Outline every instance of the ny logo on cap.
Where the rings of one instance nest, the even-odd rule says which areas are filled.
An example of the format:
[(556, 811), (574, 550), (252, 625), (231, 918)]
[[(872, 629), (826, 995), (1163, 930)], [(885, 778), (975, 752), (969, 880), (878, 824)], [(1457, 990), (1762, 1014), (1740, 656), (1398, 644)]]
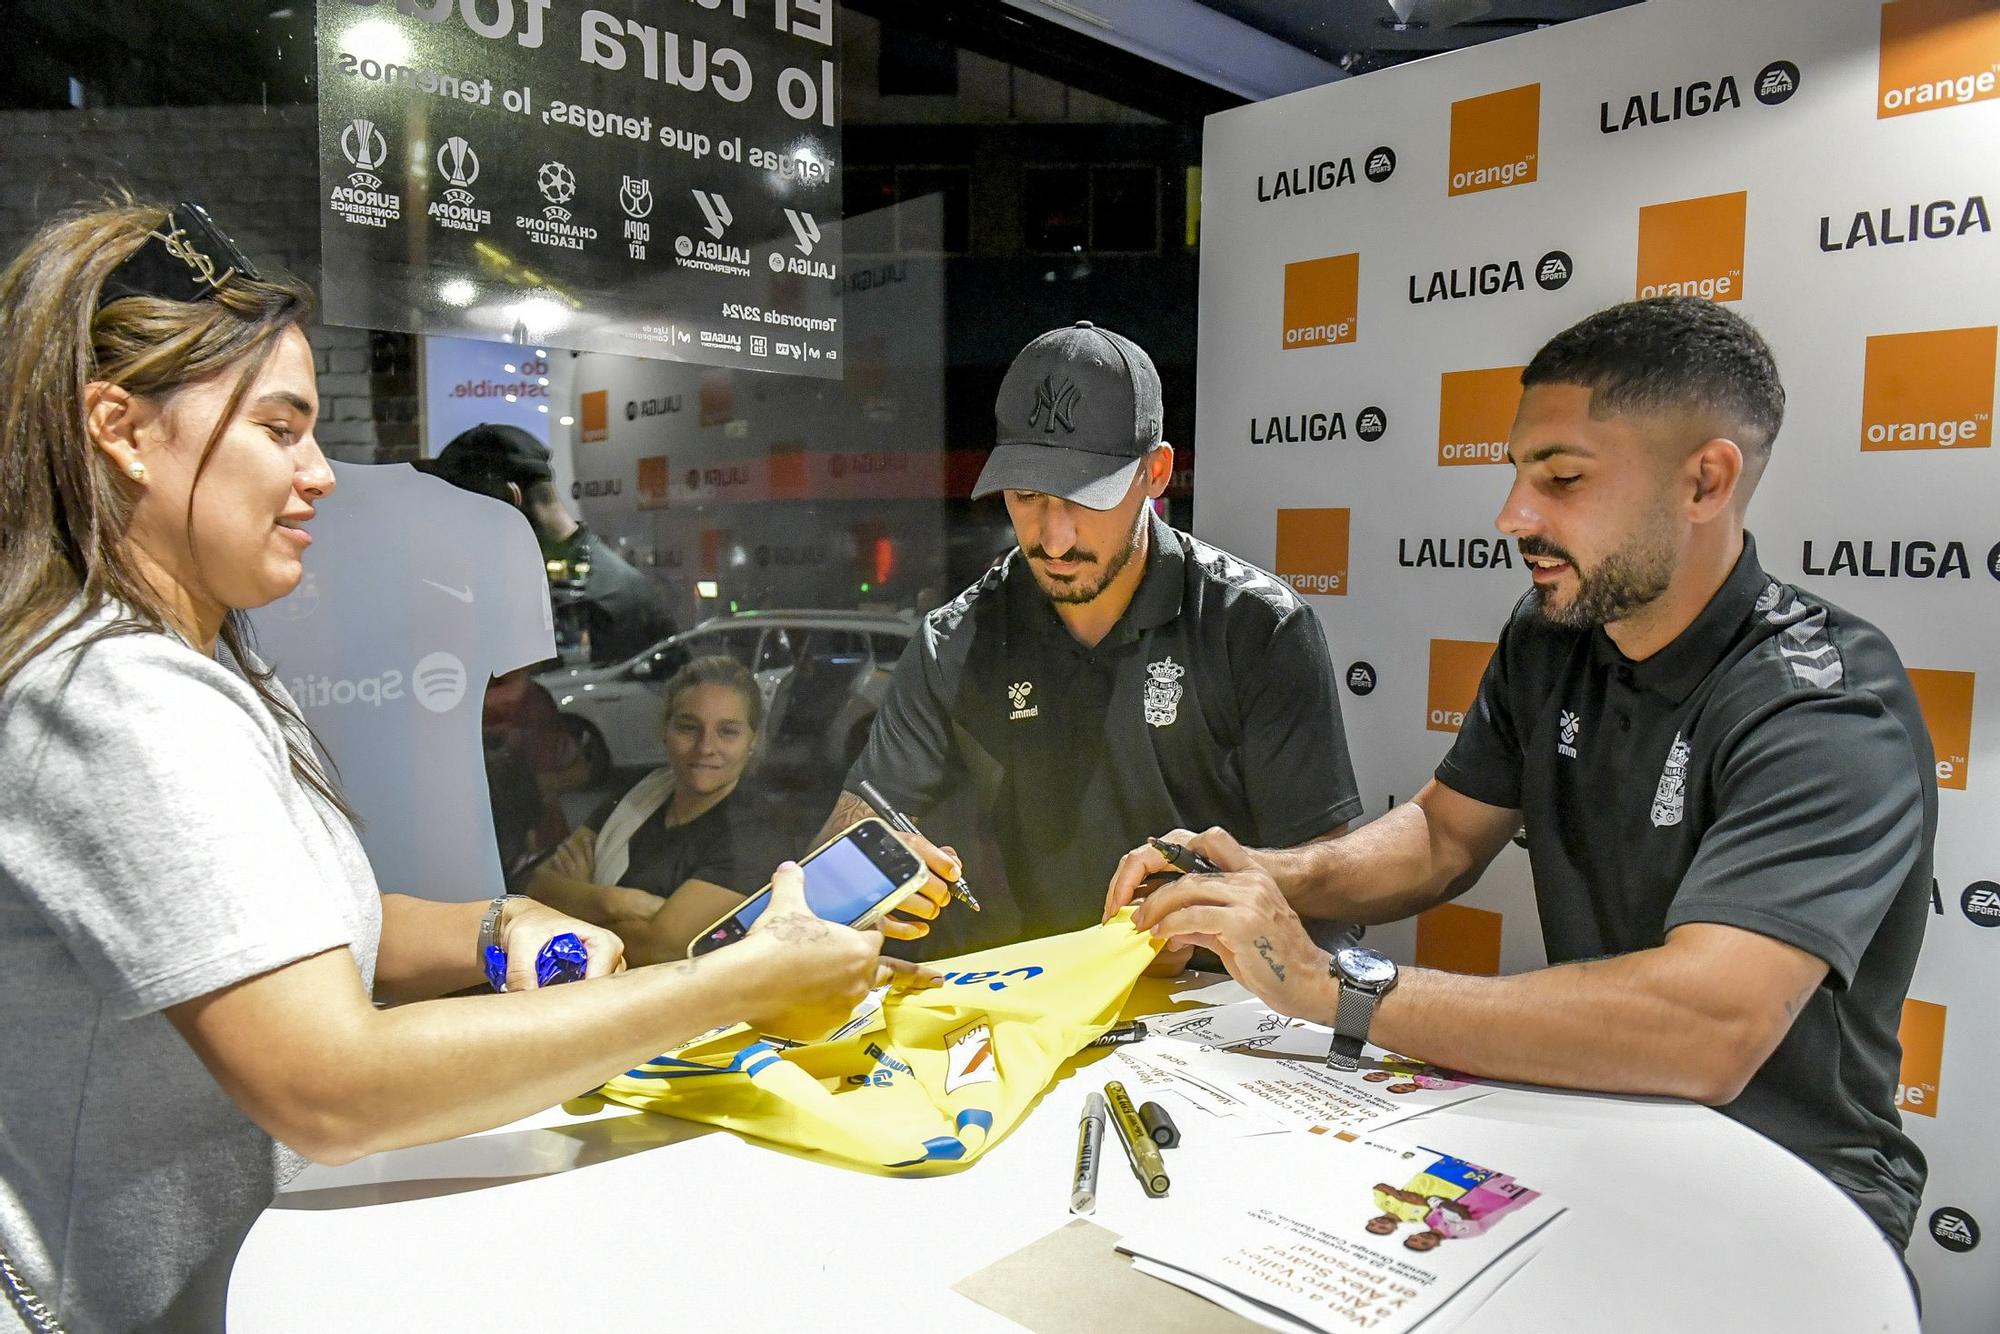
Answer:
[(1058, 425), (1066, 432), (1075, 432), (1073, 414), (1081, 396), (1074, 383), (1066, 382), (1059, 389), (1054, 386), (1052, 377), (1045, 376), (1036, 389), (1035, 402), (1029, 416), (1029, 425), (1041, 427), (1046, 434), (1053, 434)]

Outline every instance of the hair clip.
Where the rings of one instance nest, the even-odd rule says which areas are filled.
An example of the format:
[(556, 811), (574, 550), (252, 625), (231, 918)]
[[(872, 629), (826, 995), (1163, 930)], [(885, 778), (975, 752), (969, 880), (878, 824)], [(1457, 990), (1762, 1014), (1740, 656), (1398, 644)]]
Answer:
[(254, 280), (260, 276), (254, 265), (236, 244), (217, 228), (201, 205), (183, 201), (172, 208), (165, 230), (150, 232), (146, 241), (105, 279), (98, 302), (99, 309), (113, 301), (134, 295), (186, 302), (212, 299), (224, 284), (238, 276)]

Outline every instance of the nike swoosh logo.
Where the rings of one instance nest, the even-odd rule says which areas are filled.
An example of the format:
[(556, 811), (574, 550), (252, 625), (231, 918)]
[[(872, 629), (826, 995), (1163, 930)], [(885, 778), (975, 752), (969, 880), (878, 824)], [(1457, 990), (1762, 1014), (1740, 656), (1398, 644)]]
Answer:
[(454, 598), (464, 603), (470, 604), (474, 598), (473, 592), (469, 586), (462, 589), (443, 584), (425, 577), (424, 582)]

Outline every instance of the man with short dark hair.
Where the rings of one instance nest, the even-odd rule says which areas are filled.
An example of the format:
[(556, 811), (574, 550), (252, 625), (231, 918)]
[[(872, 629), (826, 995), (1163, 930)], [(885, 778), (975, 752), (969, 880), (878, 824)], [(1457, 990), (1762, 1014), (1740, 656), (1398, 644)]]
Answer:
[(1360, 809), (1325, 643), (1313, 611), (1275, 577), (1170, 527), (1152, 511), (1173, 473), (1173, 447), (1163, 440), (1160, 378), (1146, 352), (1119, 334), (1082, 322), (1037, 337), (1013, 361), (996, 399), (997, 442), (972, 495), (1003, 494), (1019, 544), (961, 595), (926, 615), (902, 659), (828, 830), (870, 813), (855, 791), (868, 779), (897, 805), (920, 817), (957, 779), (969, 780), (993, 823), (1011, 897), (1001, 912), (950, 923), (960, 934), (1025, 938), (1085, 927), (1122, 852), (1151, 829), (1187, 822), (1235, 824), (1275, 843), (1302, 843), (1336, 834)]
[[(1330, 1063), (1352, 1068), (1364, 1041), (1478, 1075), (1577, 1088), (1681, 1096), (1712, 1105), (1798, 1154), (1847, 1192), (1899, 1247), (1909, 1238), (1927, 1167), (1896, 1112), (1900, 1013), (1925, 929), (1937, 808), (1932, 748), (1908, 677), (1890, 642), (1869, 623), (1764, 573), (1742, 519), (1783, 417), (1784, 397), (1768, 347), (1742, 317), (1698, 298), (1657, 298), (1604, 310), (1554, 338), (1531, 362), (1509, 445), (1516, 478), (1496, 523), (1525, 555), (1535, 585), (1514, 610), (1453, 749), (1414, 800), (1338, 842), (1253, 852), (1219, 829), (1194, 841), (1226, 874), (1186, 878), (1150, 895), (1135, 919), (1158, 934), (1214, 946), (1233, 974), (1277, 1009), (1335, 1027)], [(1441, 903), (1469, 888), (1524, 821), (1550, 968), (1503, 978), (1464, 977), (1396, 965), (1367, 949), (1320, 950), (1299, 926), (1297, 913), (1388, 922)], [(1162, 861), (1143, 847), (1124, 859), (1105, 911), (1123, 905)]]
[(555, 486), (547, 450), (526, 431), (510, 424), (478, 424), (451, 440), (435, 459), (418, 466), (459, 486), (511, 504), (526, 516), (537, 534), (548, 572), (560, 646), (578, 648), (591, 663), (615, 663), (634, 656), (677, 630), (661, 590), (569, 512)]

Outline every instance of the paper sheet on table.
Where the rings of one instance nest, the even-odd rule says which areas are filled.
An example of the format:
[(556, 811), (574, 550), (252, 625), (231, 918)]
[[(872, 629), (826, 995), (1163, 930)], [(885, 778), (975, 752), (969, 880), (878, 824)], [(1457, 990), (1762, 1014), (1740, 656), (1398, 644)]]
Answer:
[(1232, 1144), (1231, 1171), (1206, 1172), (1149, 1215), (1146, 1226), (1121, 1242), (1120, 1249), (1163, 1270), (1158, 1276), (1194, 1290), (1226, 1289), (1229, 1309), (1277, 1329), (1409, 1331), (1437, 1334), (1461, 1322), (1536, 1251), (1566, 1207), (1513, 1174), (1521, 1164), (1479, 1165), (1409, 1139), (1308, 1140), (1292, 1135)]
[[(1174, 1098), (1204, 1114), (1195, 1124), (1208, 1125), (1233, 1138), (1267, 1134), (1285, 1127), (1321, 1133), (1371, 1131), (1422, 1113), (1484, 1096), (1492, 1090), (1476, 1082), (1369, 1047), (1358, 1070), (1344, 1072), (1324, 1065), (1325, 1031), (1307, 1025), (1270, 1031), (1271, 1042), (1251, 1050), (1211, 1045), (1194, 1036), (1149, 1036), (1145, 1041), (1116, 1049), (1113, 1056), (1136, 1100)], [(1222, 1038), (1254, 1020), (1237, 1015), (1223, 1019)], [(1319, 1054), (1295, 1060), (1282, 1053), (1309, 1051), (1316, 1043)]]

